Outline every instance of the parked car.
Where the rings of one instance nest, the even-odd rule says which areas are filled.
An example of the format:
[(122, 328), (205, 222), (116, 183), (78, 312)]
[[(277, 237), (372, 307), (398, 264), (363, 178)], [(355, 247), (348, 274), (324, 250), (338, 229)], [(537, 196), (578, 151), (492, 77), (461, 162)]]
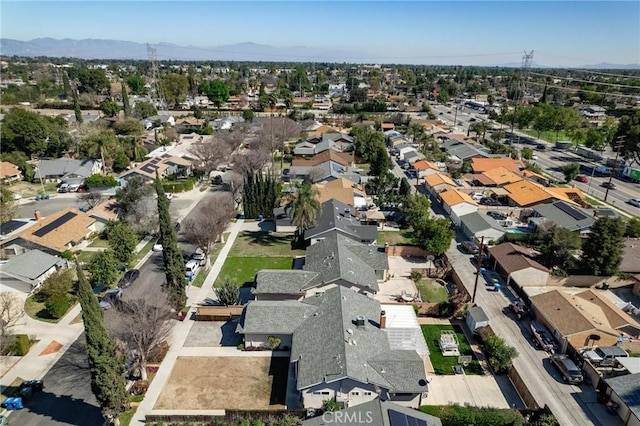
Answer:
[(561, 373), (564, 379), (568, 382), (572, 384), (580, 384), (583, 380), (583, 376), (581, 371), (571, 359), (565, 354), (555, 354), (550, 357), (550, 361), (556, 366)]
[(494, 206), (500, 206), (501, 204), (496, 200), (490, 197), (483, 197), (483, 198), (479, 200), (479, 204), (483, 205)]
[(479, 248), (477, 244), (471, 241), (465, 241), (460, 244), (463, 250), (467, 253), (477, 255), (479, 252)]
[(34, 391), (42, 391), (44, 387), (43, 381), (41, 380), (29, 380), (31, 381), (27, 381), (23, 382), (22, 387), (26, 387), (30, 388)]
[(132, 269), (132, 270), (127, 271), (121, 279), (118, 284), (118, 287), (123, 288), (129, 287), (139, 276), (140, 275), (140, 271), (136, 269)]
[(493, 219), (498, 220), (506, 220), (508, 216), (506, 214), (496, 211), (491, 211), (487, 212), (487, 215), (491, 216)]
[(200, 261), (196, 260), (190, 260), (186, 263), (185, 267), (186, 273), (186, 278), (190, 281), (192, 281), (197, 273), (199, 269), (200, 265)]
[(627, 201), (627, 203), (636, 207), (640, 207), (640, 199), (636, 199), (632, 198)]
[(191, 256), (191, 260), (193, 260), (198, 261), (200, 266), (204, 266), (206, 263), (206, 257), (202, 249), (198, 248)]
[(58, 193), (65, 193), (69, 192), (69, 184), (65, 183), (64, 183), (60, 185), (57, 190)]
[(152, 251), (156, 252), (158, 251), (162, 251), (163, 249), (162, 245), (159, 240), (157, 243), (153, 245), (152, 250)]
[(611, 190), (616, 190), (617, 188), (617, 186), (612, 182), (603, 182), (601, 185), (602, 187), (607, 188)]
[(114, 289), (108, 290), (102, 298), (99, 304), (102, 309), (110, 309), (114, 303), (117, 303), (121, 299), (123, 292), (121, 288), (116, 288)]
[(580, 182), (584, 183), (588, 183), (589, 181), (587, 176), (583, 175), (578, 175), (575, 179)]

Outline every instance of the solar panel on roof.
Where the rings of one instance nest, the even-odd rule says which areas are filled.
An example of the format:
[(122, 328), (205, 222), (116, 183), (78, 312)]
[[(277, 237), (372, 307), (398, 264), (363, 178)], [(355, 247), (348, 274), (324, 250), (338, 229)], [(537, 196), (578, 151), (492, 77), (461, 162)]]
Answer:
[(389, 409), (388, 411), (390, 426), (427, 426), (427, 422), (421, 419), (416, 418), (412, 416), (407, 415), (394, 410)]
[(70, 220), (77, 216), (77, 214), (72, 212), (67, 212), (67, 213), (48, 224), (39, 229), (31, 234), (38, 237), (42, 237), (46, 235), (50, 232), (66, 223)]
[(576, 220), (583, 220), (587, 218), (587, 216), (583, 214), (583, 213), (572, 207), (562, 202), (560, 202), (555, 204), (556, 207), (562, 211), (569, 215)]

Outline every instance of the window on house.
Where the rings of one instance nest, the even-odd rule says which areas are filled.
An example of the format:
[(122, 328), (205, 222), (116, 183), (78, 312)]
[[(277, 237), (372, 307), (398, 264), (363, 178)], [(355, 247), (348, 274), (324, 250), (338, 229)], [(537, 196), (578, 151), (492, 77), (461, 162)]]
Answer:
[(356, 391), (352, 392), (351, 391), (351, 395), (358, 396), (360, 395), (360, 392)]
[(366, 396), (368, 396), (372, 395), (372, 392), (364, 392), (365, 397)]

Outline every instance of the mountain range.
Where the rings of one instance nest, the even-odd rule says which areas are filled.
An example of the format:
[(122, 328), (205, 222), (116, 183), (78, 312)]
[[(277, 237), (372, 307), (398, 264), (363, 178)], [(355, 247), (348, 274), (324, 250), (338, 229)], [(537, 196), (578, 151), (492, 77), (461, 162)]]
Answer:
[[(301, 46), (285, 47), (277, 47), (250, 42), (210, 47), (182, 46), (169, 43), (160, 43), (155, 45), (158, 60), (201, 61), (221, 60), (234, 61), (269, 61), (292, 62), (337, 62), (374, 63), (393, 63), (397, 61), (355, 52)], [(80, 40), (68, 39), (40, 38), (24, 41), (0, 37), (0, 54), (7, 56), (35, 57), (40, 56), (87, 59), (142, 60), (149, 59), (147, 45), (142, 43), (107, 39), (84, 39)], [(569, 68), (606, 69), (640, 69), (640, 64), (614, 64), (605, 62)], [(520, 67), (520, 62), (497, 64), (486, 64), (483, 66)], [(562, 68), (562, 66), (549, 66), (533, 62), (532, 68)]]

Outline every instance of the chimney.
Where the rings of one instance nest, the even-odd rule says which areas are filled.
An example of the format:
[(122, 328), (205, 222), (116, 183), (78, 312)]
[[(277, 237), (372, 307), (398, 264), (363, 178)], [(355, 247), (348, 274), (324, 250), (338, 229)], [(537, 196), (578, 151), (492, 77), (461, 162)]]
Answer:
[(41, 219), (41, 215), (39, 211), (37, 209), (35, 212), (34, 210), (34, 215), (35, 221), (39, 221)]
[(380, 314), (380, 329), (386, 329), (386, 313), (383, 309)]

